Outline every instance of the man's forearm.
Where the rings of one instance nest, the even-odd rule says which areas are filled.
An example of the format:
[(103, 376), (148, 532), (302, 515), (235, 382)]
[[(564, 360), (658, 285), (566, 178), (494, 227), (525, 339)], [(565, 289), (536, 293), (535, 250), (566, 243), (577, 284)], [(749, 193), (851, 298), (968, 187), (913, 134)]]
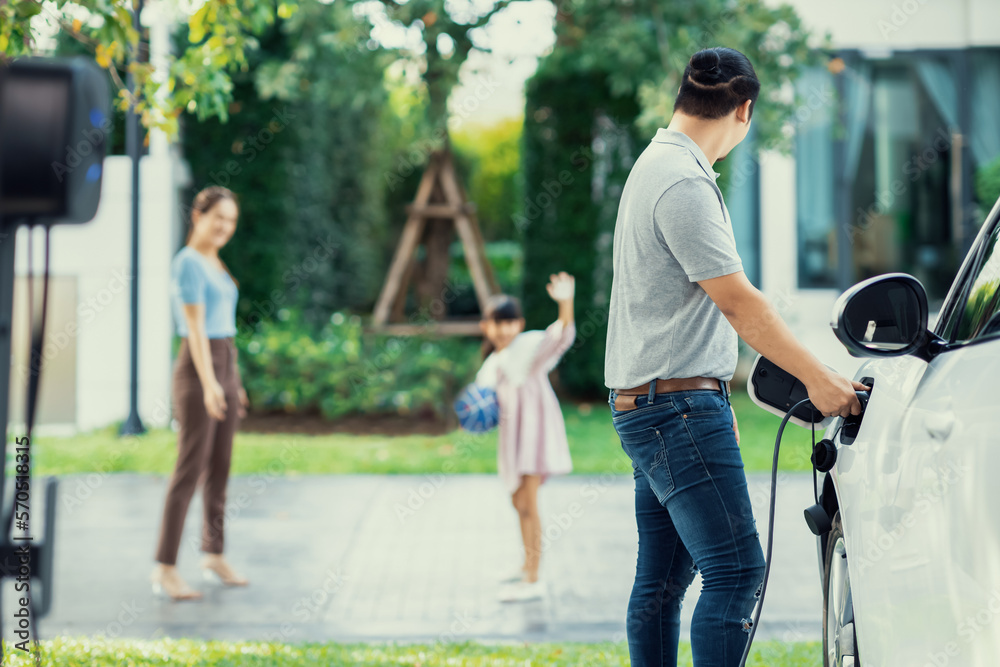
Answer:
[(813, 354), (795, 338), (788, 326), (774, 307), (765, 296), (755, 289), (729, 312), (724, 313), (740, 337), (755, 350), (808, 386), (826, 369)]

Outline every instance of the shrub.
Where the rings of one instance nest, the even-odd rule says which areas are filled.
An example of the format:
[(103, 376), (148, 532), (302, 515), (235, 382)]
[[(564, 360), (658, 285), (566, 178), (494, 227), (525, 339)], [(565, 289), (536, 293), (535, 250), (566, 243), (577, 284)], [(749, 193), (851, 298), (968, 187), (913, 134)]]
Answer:
[(472, 380), (480, 364), (478, 340), (469, 339), (399, 336), (365, 333), (360, 316), (336, 312), (317, 333), (287, 310), (281, 310), (277, 319), (264, 322), (251, 335), (237, 339), (241, 371), (252, 405), (257, 409), (305, 413), (318, 411), (329, 419), (351, 414), (413, 414), (443, 418), (449, 415), (454, 398), (462, 387)]

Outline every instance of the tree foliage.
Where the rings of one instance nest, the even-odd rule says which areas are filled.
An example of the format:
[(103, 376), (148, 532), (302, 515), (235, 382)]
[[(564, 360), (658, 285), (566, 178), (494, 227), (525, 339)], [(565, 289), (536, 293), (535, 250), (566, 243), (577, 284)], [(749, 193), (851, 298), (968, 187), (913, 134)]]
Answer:
[[(132, 4), (129, 0), (58, 0), (52, 4), (34, 0), (9, 0), (0, 4), (0, 59), (41, 54), (42, 35), (55, 30), (72, 36), (90, 49), (97, 63), (107, 70), (116, 84), (119, 109), (133, 107), (145, 126), (162, 129), (170, 136), (176, 136), (179, 115), (185, 110), (196, 113), (199, 119), (214, 117), (226, 120), (233, 93), (232, 73), (249, 71), (247, 54), (258, 45), (256, 36), (275, 22), (276, 17), (290, 18), (297, 8), (297, 0), (206, 0), (187, 20), (187, 39), (175, 56), (168, 56), (164, 67), (158, 70), (141, 56), (140, 44), (145, 38), (133, 27)], [(126, 69), (135, 79), (135, 89), (131, 92), (119, 76), (119, 69)], [(173, 4), (162, 3), (161, 12), (174, 10)]]
[(235, 190), (242, 200), (241, 227), (222, 254), (241, 282), (240, 320), (252, 325), (272, 319), (282, 307), (299, 311), (305, 323), (318, 327), (338, 308), (366, 308), (374, 298), (385, 268), (379, 246), (386, 233), (382, 176), (385, 160), (378, 144), (378, 128), (386, 96), (382, 81), (386, 53), (369, 47), (368, 25), (353, 14), (350, 4), (302, 0), (295, 15), (261, 35), (261, 48), (250, 55), (252, 71), (236, 77), (235, 104), (228, 123), (213, 119), (196, 123), (192, 116), (184, 127), (185, 149), (195, 177), (194, 190), (215, 182)]
[(465, 125), (454, 133), (453, 144), (457, 154), (468, 167), (467, 189), (470, 198), (476, 205), (478, 219), (485, 240), (515, 239), (520, 235), (513, 222), (521, 207), (520, 152), (523, 118), (501, 120), (492, 126)]
[(509, 5), (511, 0), (497, 0), (484, 12), (480, 13), (473, 3), (466, 3), (462, 8), (447, 0), (409, 0), (405, 2), (394, 0), (382, 0), (390, 20), (408, 28), (417, 28), (421, 35), (421, 53), (410, 54), (421, 61), (421, 69), (427, 97), (426, 109), (430, 126), (438, 133), (438, 137), (446, 141), (448, 137), (448, 117), (447, 102), (451, 92), (458, 82), (460, 69), (476, 46), (475, 41), (476, 30), (487, 25), (495, 14)]
[(643, 107), (636, 125), (648, 135), (667, 123), (686, 63), (694, 52), (711, 46), (729, 46), (742, 52), (751, 60), (762, 84), (761, 100), (755, 107), (753, 120), (760, 144), (780, 148), (791, 146), (782, 127), (796, 109), (788, 87), (802, 67), (820, 62), (816, 48), (825, 42), (811, 37), (793, 8), (787, 5), (773, 7), (761, 0), (631, 0), (626, 3), (615, 0), (566, 0), (557, 4), (556, 47), (539, 66), (539, 76), (557, 76), (578, 73), (596, 73), (604, 79), (611, 97), (635, 96)]

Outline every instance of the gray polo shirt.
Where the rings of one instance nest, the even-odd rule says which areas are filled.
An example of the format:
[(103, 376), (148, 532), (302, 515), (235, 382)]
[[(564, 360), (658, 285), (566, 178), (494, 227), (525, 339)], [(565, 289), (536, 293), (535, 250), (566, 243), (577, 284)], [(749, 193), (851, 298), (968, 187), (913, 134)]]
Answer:
[(742, 271), (729, 216), (721, 192), (715, 183), (717, 175), (699, 145), (681, 132), (661, 128), (635, 163), (627, 179), (619, 205), (613, 243), (613, 270), (605, 364), (605, 383), (608, 388), (621, 389), (642, 385), (651, 380), (704, 376), (729, 381), (732, 377), (737, 363), (738, 341), (736, 331), (697, 282)]

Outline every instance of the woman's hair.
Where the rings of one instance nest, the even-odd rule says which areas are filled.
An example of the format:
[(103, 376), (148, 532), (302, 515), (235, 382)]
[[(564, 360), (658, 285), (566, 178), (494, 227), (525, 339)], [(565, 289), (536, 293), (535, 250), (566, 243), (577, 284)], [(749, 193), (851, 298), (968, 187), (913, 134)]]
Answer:
[[(486, 309), (483, 315), (483, 320), (492, 320), (496, 322), (522, 319), (523, 315), (522, 310), (519, 300), (515, 297), (503, 294), (490, 296)], [(496, 349), (488, 338), (484, 337), (482, 348), (482, 358), (484, 359)]]
[(753, 109), (760, 90), (760, 83), (752, 65), (746, 56), (735, 49), (724, 47), (714, 47), (699, 51), (692, 56), (685, 69), (682, 82), (675, 101), (674, 110), (693, 116), (711, 120), (724, 117), (747, 100), (751, 100), (748, 116), (752, 117)]
[[(219, 202), (227, 199), (231, 201), (239, 208), (239, 203), (235, 193), (225, 187), (214, 185), (205, 188), (198, 192), (193, 201), (191, 209), (192, 213), (196, 211), (200, 214), (204, 214), (211, 210)], [(188, 225), (188, 229), (185, 240), (185, 245), (190, 241), (194, 226), (193, 214)], [(230, 276), (236, 285), (239, 286), (238, 282), (220, 256), (219, 260), (223, 267)]]

